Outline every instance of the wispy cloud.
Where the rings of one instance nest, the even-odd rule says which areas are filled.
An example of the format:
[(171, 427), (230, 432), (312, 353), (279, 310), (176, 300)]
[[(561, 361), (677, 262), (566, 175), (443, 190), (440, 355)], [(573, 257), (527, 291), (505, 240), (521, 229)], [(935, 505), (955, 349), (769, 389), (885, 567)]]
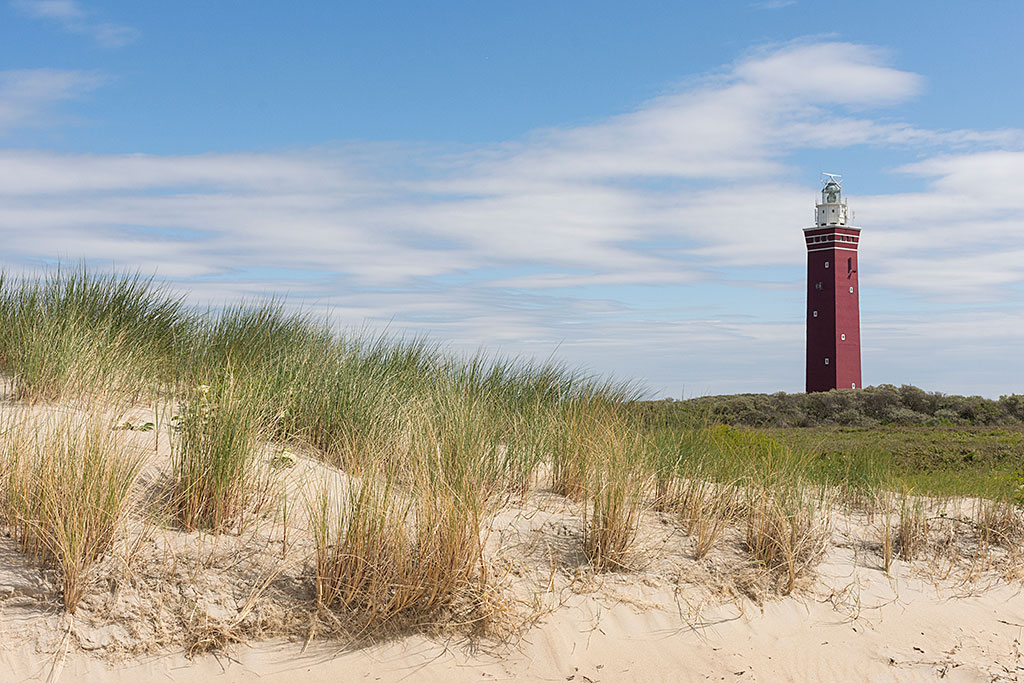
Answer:
[(29, 16), (54, 22), (67, 32), (86, 35), (93, 39), (100, 46), (106, 48), (118, 48), (134, 42), (139, 36), (139, 32), (134, 28), (126, 25), (96, 19), (93, 13), (83, 8), (81, 4), (75, 0), (12, 0), (12, 6)]
[(48, 115), (56, 103), (78, 97), (94, 89), (103, 82), (103, 78), (94, 72), (71, 70), (41, 69), (0, 71), (0, 137), (19, 127), (29, 125), (43, 125), (50, 122)]
[(756, 9), (769, 10), (779, 9), (795, 5), (797, 4), (797, 0), (763, 0), (758, 2), (752, 2), (749, 6)]
[[(467, 151), (407, 152), (416, 172), (397, 174), (373, 145), (281, 154), (131, 155), (73, 155), (0, 149), (0, 235), (8, 268), (59, 258), (114, 262), (175, 278), (206, 302), (279, 290), (334, 311), (348, 322), (387, 325), (394, 331), (428, 332), (467, 347), (481, 345), (546, 357), (555, 348), (568, 360), (649, 379), (655, 387), (696, 391), (799, 389), (802, 375), (802, 246), (799, 230), (810, 218), (815, 191), (791, 182), (793, 155), (812, 149), (837, 157), (854, 144), (908, 150), (919, 159), (896, 170), (922, 182), (916, 193), (856, 196), (852, 202), (863, 225), (866, 307), (874, 295), (881, 309), (865, 312), (865, 367), (918, 357), (922, 338), (945, 326), (997, 324), (1019, 331), (1024, 254), (1005, 238), (1024, 229), (1024, 196), (1011, 183), (1024, 169), (1021, 131), (935, 131), (891, 120), (884, 109), (920, 93), (923, 77), (890, 66), (886, 53), (862, 45), (817, 42), (763, 49), (692, 85), (595, 125), (541, 130), (522, 140)], [(932, 311), (926, 321), (885, 319), (887, 300), (911, 297)], [(978, 349), (966, 327), (950, 338), (948, 352), (968, 363)], [(949, 391), (963, 387), (923, 382)]]

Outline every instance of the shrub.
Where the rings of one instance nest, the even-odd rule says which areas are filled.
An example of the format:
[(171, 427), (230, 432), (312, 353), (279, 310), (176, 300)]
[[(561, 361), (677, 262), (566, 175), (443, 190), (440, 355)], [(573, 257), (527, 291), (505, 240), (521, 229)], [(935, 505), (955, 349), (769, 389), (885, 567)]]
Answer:
[(880, 385), (856, 390), (837, 390), (804, 394), (749, 394), (702, 397), (683, 401), (663, 402), (644, 402), (636, 411), (648, 426), (668, 426), (685, 424), (693, 414), (706, 413), (713, 421), (740, 426), (763, 427), (810, 427), (833, 424), (867, 427), (883, 424), (927, 424), (942, 423), (944, 419), (957, 424), (980, 425), (1018, 425), (1024, 418), (1024, 400), (1017, 396), (1005, 396), (996, 401), (978, 397), (948, 396), (911, 386)]
[(887, 423), (906, 425), (922, 425), (928, 422), (928, 416), (914, 411), (905, 407), (888, 407), (883, 414), (883, 421)]

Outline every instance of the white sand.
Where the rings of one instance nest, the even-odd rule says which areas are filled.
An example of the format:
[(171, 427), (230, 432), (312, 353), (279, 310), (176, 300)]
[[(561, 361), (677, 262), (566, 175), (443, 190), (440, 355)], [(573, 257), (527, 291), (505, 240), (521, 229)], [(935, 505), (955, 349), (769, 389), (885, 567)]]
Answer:
[[(442, 643), (418, 637), (346, 651), (342, 644), (314, 641), (303, 652), (302, 643), (277, 640), (230, 648), (226, 653), (187, 659), (181, 654), (151, 656), (115, 665), (72, 646), (47, 654), (26, 643), (0, 653), (0, 680), (102, 681), (108, 683), (156, 680), (195, 683), (254, 680), (283, 683), (349, 680), (440, 682), (502, 680), (577, 681), (781, 681), (926, 680), (1011, 681), (1024, 676), (1019, 644), (1024, 633), (1024, 598), (1017, 587), (1003, 582), (981, 589), (949, 582), (939, 587), (912, 572), (912, 566), (898, 561), (888, 577), (874, 558), (856, 557), (852, 550), (837, 547), (819, 568), (818, 580), (801, 594), (769, 602), (761, 609), (749, 601), (704, 609), (699, 615), (677, 604), (674, 590), (641, 574), (606, 577), (583, 593), (569, 593), (565, 603), (524, 634), (517, 644), (474, 653), (465, 640)], [(3, 620), (8, 627), (16, 615), (8, 612)]]
[[(180, 532), (157, 523), (138, 547), (131, 577), (99, 583), (71, 623), (61, 615), (54, 576), (26, 564), (7, 538), (0, 540), (0, 681), (182, 682), (417, 681), (702, 681), (1017, 680), (1024, 677), (1019, 643), (1024, 633), (1024, 601), (1019, 580), (1006, 577), (1006, 551), (981, 552), (965, 540), (961, 553), (940, 552), (912, 563), (896, 561), (889, 575), (881, 568), (876, 524), (857, 512), (836, 513), (829, 554), (793, 596), (767, 599), (761, 607), (738, 587), (752, 570), (735, 528), (703, 561), (692, 560), (692, 543), (668, 515), (646, 513), (634, 572), (593, 576), (579, 556), (579, 506), (548, 493), (538, 492), (522, 507), (501, 512), (487, 547), (497, 574), (506, 567), (505, 594), (526, 599), (540, 594), (541, 603), (510, 610), (508, 621), (541, 615), (510, 644), (473, 643), (458, 635), (445, 643), (419, 636), (358, 648), (316, 637), (305, 648), (300, 639), (267, 638), (188, 659), (178, 638), (183, 618), (222, 624), (244, 617), (246, 595), (270, 568), (280, 579), (252, 611), (269, 624), (291, 605), (310, 605), (308, 539), (303, 540), (301, 514), (293, 520), (287, 561), (279, 561), (281, 527), (216, 538)], [(298, 456), (291, 475), (292, 487), (336, 475), (320, 464)], [(167, 459), (163, 442), (140, 486), (154, 486)], [(958, 544), (971, 526), (954, 521), (946, 525), (947, 538)], [(133, 435), (152, 449), (154, 434)]]
[(835, 560), (824, 567), (831, 575), (821, 583), (844, 589), (855, 581), (862, 583), (858, 595), (848, 593), (837, 609), (825, 596), (790, 598), (768, 604), (764, 610), (739, 615), (734, 607), (706, 611), (703, 627), (695, 628), (669, 609), (616, 604), (592, 595), (579, 596), (528, 633), (521, 645), (506, 652), (471, 655), (462, 643), (443, 644), (417, 638), (346, 652), (331, 644), (317, 643), (303, 651), (299, 644), (277, 641), (232, 649), (229, 654), (188, 660), (180, 655), (154, 657), (112, 668), (101, 660), (73, 652), (61, 663), (25, 648), (0, 654), (2, 680), (49, 680), (123, 682), (154, 680), (190, 682), (258, 680), (272, 682), (359, 680), (444, 682), (500, 680), (597, 681), (781, 681), (926, 680), (941, 679), (971, 681), (1016, 680), (1024, 673), (1019, 644), (1024, 630), (1024, 597), (1006, 585), (965, 597), (942, 596), (921, 581), (904, 579), (895, 586), (876, 570), (860, 570), (850, 575), (850, 564)]

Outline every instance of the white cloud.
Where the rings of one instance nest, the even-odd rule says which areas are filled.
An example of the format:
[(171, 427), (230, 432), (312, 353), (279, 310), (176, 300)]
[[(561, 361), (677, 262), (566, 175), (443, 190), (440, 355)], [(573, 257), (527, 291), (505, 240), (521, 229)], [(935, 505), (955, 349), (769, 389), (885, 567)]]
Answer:
[(78, 97), (92, 90), (102, 83), (102, 77), (95, 73), (86, 71), (46, 69), (29, 69), (0, 71), (0, 137), (19, 127), (44, 125), (49, 122), (48, 117), (50, 110), (56, 103)]
[(364, 191), (354, 173), (348, 172), (335, 160), (306, 155), (264, 154), (218, 154), (183, 156), (162, 156), (139, 154), (113, 155), (78, 155), (0, 150), (0, 194), (19, 196), (38, 194), (61, 194), (74, 195), (153, 190), (195, 190), (204, 195), (225, 191), (256, 191), (262, 195), (264, 190), (273, 189), (275, 196), (298, 192), (328, 197), (346, 189)]
[(99, 46), (106, 48), (119, 48), (136, 41), (139, 35), (137, 30), (129, 26), (94, 19), (92, 13), (82, 8), (81, 4), (75, 0), (12, 0), (12, 6), (30, 17), (57, 22), (66, 32), (86, 35), (93, 39)]
[(953, 198), (958, 202), (968, 200), (972, 203), (983, 202), (999, 210), (1024, 208), (1024, 195), (1020, 191), (1020, 179), (1024, 170), (1024, 151), (997, 150), (971, 154), (945, 155), (906, 165), (896, 170), (906, 174), (933, 179), (932, 190), (941, 195)]
[(62, 22), (80, 22), (85, 20), (85, 13), (74, 0), (14, 0), (13, 5), (20, 10), (35, 17), (50, 19)]
[(797, 4), (797, 0), (760, 0), (762, 1), (751, 3), (749, 6), (756, 9), (771, 10), (784, 8)]
[[(896, 170), (924, 184), (916, 193), (855, 196), (851, 201), (865, 229), (862, 248), (865, 288), (929, 300), (935, 326), (1003, 323), (1021, 311), (977, 312), (980, 318), (965, 318), (956, 306), (1010, 305), (1024, 283), (1024, 254), (1005, 238), (1022, 232), (1024, 200), (1011, 181), (1024, 170), (1022, 131), (933, 131), (871, 113), (920, 93), (924, 79), (889, 66), (885, 53), (858, 44), (793, 44), (753, 53), (725, 70), (599, 124), (539, 131), (522, 141), (453, 152), (406, 151), (422, 166), (415, 175), (399, 176), (368, 147), (277, 154), (99, 155), (0, 150), (0, 235), (8, 268), (50, 259), (109, 261), (176, 279), (201, 302), (280, 291), (333, 310), (347, 320), (437, 336), (468, 348), (480, 345), (545, 357), (557, 347), (564, 358), (642, 378), (675, 394), (684, 383), (694, 391), (800, 389), (802, 371), (802, 228), (811, 218), (816, 190), (792, 182), (793, 155), (811, 149), (841, 159), (843, 148), (861, 144), (908, 151), (919, 159)], [(918, 354), (924, 334), (909, 334), (915, 323), (877, 325), (885, 310), (865, 313), (865, 365)], [(39, 96), (6, 96), (0, 86), (0, 131), (25, 122), (31, 112), (72, 95), (72, 87), (48, 87), (40, 76)], [(950, 354), (971, 354), (973, 331), (949, 338)], [(895, 368), (886, 376), (867, 372), (867, 381), (901, 381)], [(56, 2), (49, 11), (75, 13), (77, 4)]]

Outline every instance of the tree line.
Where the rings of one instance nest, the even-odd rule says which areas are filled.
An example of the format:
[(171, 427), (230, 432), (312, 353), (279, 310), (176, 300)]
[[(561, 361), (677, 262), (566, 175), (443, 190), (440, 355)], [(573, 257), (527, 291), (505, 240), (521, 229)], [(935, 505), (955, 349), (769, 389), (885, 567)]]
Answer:
[(672, 426), (695, 420), (754, 427), (805, 427), (828, 426), (870, 427), (882, 425), (899, 425), (1016, 426), (1024, 423), (1024, 395), (1012, 394), (993, 399), (976, 396), (947, 395), (940, 392), (928, 392), (916, 386), (884, 384), (863, 389), (808, 393), (739, 394), (697, 397), (685, 400), (669, 399), (637, 402), (636, 406), (645, 422), (653, 426)]

